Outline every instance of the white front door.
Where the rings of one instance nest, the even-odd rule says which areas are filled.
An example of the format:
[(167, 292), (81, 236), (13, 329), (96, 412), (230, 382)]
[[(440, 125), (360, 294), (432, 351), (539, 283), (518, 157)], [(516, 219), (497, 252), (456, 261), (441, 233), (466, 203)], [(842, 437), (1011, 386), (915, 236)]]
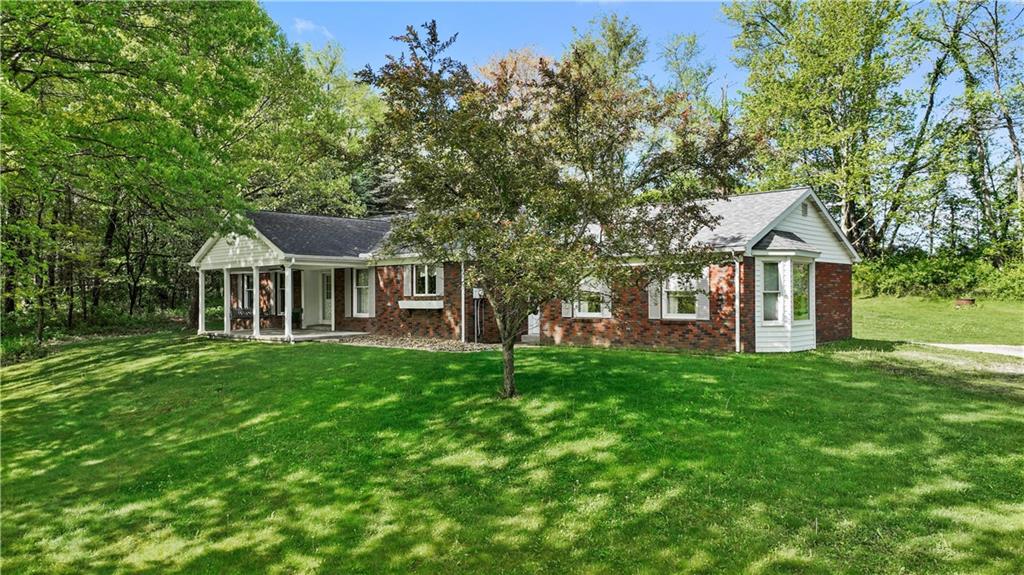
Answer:
[(332, 312), (333, 308), (332, 304), (333, 290), (333, 272), (323, 272), (320, 277), (320, 320), (325, 323), (332, 323)]

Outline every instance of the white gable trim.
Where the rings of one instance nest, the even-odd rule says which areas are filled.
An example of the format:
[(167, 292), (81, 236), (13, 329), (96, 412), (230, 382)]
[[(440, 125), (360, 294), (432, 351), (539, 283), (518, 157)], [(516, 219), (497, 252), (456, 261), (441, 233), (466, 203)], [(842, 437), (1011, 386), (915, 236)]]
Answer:
[(753, 248), (760, 240), (790, 215), (808, 198), (813, 200), (823, 219), (828, 223), (833, 233), (848, 252), (852, 261), (856, 263), (861, 261), (860, 256), (831, 216), (827, 209), (810, 187), (791, 203), (792, 204), (763, 229), (753, 236), (744, 247), (745, 255), (754, 255)]
[[(225, 236), (215, 234), (208, 239), (190, 261), (189, 265), (193, 267), (199, 267), (202, 261), (209, 252), (220, 240), (225, 238)], [(253, 234), (254, 238), (265, 244), (271, 252), (275, 258), (283, 259), (295, 257), (285, 253), (254, 226), (250, 224), (249, 229)]]

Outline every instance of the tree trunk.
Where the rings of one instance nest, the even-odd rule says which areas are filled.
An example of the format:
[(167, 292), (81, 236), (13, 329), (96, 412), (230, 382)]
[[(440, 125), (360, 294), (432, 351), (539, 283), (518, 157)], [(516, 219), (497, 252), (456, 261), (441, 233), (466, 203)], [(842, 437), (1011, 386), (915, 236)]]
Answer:
[(518, 394), (515, 382), (514, 352), (515, 342), (515, 336), (507, 338), (503, 335), (502, 347), (503, 363), (503, 386), (501, 398), (506, 399), (516, 397)]

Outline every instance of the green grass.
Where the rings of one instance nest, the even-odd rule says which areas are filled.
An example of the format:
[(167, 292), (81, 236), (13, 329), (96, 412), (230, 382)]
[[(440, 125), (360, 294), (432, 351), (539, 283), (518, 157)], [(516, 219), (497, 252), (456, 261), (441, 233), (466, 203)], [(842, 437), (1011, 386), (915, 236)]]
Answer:
[(498, 353), (446, 354), (311, 343), (291, 346), (217, 341), (160, 334), (78, 342), (49, 357), (3, 369), (2, 509), (3, 573), (156, 572), (585, 572), (1020, 573), (1024, 566), (1024, 368), (1010, 359), (878, 342), (850, 342), (811, 354), (722, 356), (553, 348), (521, 350), (518, 375), (523, 398), (505, 402), (494, 398), (501, 377)]
[(855, 297), (853, 305), (854, 323), (854, 336), (858, 338), (894, 341), (909, 341), (939, 343), (970, 343), (1024, 345), (1024, 303), (989, 300), (982, 300), (972, 307), (956, 308), (952, 300), (941, 300), (907, 297), (878, 296), (871, 298)]

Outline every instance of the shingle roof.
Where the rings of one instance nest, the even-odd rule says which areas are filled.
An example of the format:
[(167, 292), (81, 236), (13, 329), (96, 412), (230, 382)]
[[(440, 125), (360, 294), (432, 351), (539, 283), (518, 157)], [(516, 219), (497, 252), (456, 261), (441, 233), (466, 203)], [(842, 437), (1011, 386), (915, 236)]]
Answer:
[(755, 236), (762, 231), (803, 195), (808, 189), (803, 187), (776, 191), (734, 196), (725, 199), (712, 201), (708, 210), (720, 219), (716, 227), (703, 230), (695, 236), (694, 242), (705, 243), (720, 249), (742, 249)]
[(378, 246), (391, 228), (390, 221), (378, 219), (361, 219), (263, 211), (257, 211), (249, 214), (257, 230), (285, 253), (290, 255), (340, 257), (357, 257), (361, 254), (369, 252)]
[[(388, 220), (347, 218), (265, 211), (257, 211), (250, 214), (256, 228), (286, 254), (306, 256), (355, 257), (372, 252), (378, 248), (392, 226)], [(706, 243), (717, 249), (744, 249), (747, 243), (774, 221), (806, 192), (808, 188), (795, 188), (782, 190), (735, 196), (710, 202), (709, 211), (720, 219), (716, 227), (703, 230), (692, 239), (696, 243)], [(757, 249), (779, 249), (816, 251), (814, 247), (789, 232), (771, 232), (758, 242)]]
[(807, 252), (820, 253), (815, 247), (807, 243), (794, 233), (790, 232), (773, 230), (767, 234), (753, 246), (754, 249), (761, 250), (788, 251), (803, 251)]

